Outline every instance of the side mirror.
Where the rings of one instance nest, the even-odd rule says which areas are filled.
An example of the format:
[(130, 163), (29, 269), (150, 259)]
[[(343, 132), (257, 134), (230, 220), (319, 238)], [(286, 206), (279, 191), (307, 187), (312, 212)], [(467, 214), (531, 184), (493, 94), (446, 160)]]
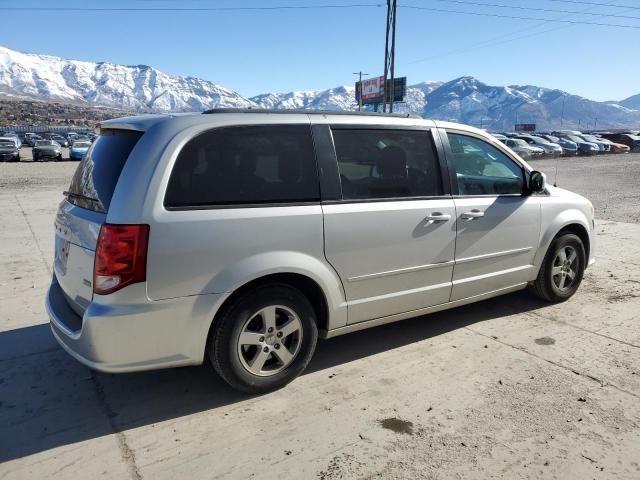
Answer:
[(529, 178), (528, 187), (530, 193), (536, 193), (545, 191), (546, 187), (546, 175), (539, 171), (534, 170), (530, 174)]

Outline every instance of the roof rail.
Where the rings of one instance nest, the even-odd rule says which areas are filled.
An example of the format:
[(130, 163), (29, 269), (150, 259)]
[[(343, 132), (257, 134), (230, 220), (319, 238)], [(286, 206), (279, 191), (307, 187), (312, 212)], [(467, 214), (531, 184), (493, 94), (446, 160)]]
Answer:
[(364, 116), (378, 116), (404, 118), (413, 118), (422, 119), (419, 115), (408, 113), (389, 113), (373, 112), (351, 111), (336, 111), (322, 110), (300, 109), (272, 109), (250, 108), (216, 108), (201, 112), (204, 114), (240, 113), (296, 114), (330, 115)]

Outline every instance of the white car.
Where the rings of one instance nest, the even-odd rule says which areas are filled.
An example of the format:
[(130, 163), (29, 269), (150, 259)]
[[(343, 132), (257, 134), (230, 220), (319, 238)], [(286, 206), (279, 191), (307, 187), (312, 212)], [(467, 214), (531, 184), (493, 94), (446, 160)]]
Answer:
[(515, 152), (520, 155), (524, 157), (534, 157), (543, 155), (545, 152), (542, 148), (535, 146), (530, 145), (524, 140), (516, 138), (508, 138), (504, 140), (503, 139), (503, 143), (510, 148)]
[(528, 135), (526, 136), (518, 137), (526, 142), (530, 146), (540, 148), (544, 151), (545, 154), (552, 155), (561, 155), (563, 151), (562, 147), (559, 144), (551, 142), (548, 140), (542, 137), (534, 135)]

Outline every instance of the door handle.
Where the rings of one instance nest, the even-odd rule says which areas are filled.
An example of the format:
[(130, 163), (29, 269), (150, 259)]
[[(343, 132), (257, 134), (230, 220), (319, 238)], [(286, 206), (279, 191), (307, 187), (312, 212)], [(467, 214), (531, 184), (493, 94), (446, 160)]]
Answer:
[(479, 218), (480, 218), (484, 216), (484, 212), (477, 209), (473, 209), (473, 210), (466, 212), (463, 213), (461, 217), (463, 219), (469, 221)]
[(451, 215), (449, 214), (444, 214), (439, 212), (435, 212), (432, 214), (428, 214), (424, 219), (431, 223), (438, 222), (443, 222), (447, 221), (451, 219)]

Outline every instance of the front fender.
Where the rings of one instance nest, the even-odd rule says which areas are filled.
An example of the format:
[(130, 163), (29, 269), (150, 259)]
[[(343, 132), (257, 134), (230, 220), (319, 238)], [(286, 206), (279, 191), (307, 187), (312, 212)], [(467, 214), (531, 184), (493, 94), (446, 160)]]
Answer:
[[(536, 254), (534, 258), (535, 274), (532, 280), (536, 278), (543, 261), (551, 243), (560, 231), (569, 226), (577, 224), (583, 227), (587, 233), (589, 238), (588, 250), (590, 259), (593, 255), (593, 236), (590, 221), (585, 213), (576, 208), (566, 209), (551, 215), (545, 219), (545, 210), (543, 206), (542, 227), (541, 236)], [(589, 263), (589, 259), (587, 259), (587, 264)]]

